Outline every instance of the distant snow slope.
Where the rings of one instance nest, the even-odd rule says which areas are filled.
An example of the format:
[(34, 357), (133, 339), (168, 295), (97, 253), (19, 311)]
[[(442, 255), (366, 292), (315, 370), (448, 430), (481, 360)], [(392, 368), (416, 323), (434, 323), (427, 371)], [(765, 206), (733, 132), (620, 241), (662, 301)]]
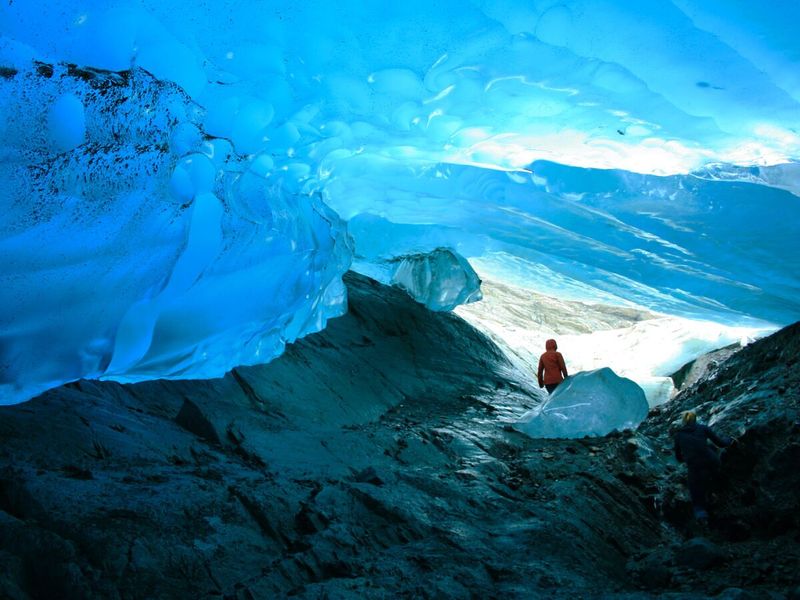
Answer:
[(539, 356), (544, 350), (546, 339), (555, 338), (571, 373), (609, 367), (618, 375), (632, 379), (645, 390), (649, 404), (653, 406), (669, 399), (675, 390), (669, 376), (687, 362), (706, 352), (734, 343), (746, 344), (756, 338), (771, 333), (771, 329), (726, 326), (706, 321), (697, 321), (653, 313), (639, 309), (604, 304), (562, 300), (520, 288), (484, 280), (481, 287), (485, 298), (479, 302), (458, 307), (456, 313), (488, 335), (511, 355), (535, 382)]

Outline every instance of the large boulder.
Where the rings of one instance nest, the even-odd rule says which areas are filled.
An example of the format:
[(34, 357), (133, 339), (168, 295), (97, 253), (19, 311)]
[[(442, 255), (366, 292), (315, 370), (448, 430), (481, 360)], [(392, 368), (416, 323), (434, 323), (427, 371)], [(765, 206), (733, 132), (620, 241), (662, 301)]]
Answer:
[(648, 404), (644, 391), (632, 380), (618, 376), (609, 368), (581, 372), (564, 380), (542, 405), (524, 414), (515, 427), (533, 438), (576, 438), (586, 436), (604, 436), (612, 431), (636, 427), (648, 414)]

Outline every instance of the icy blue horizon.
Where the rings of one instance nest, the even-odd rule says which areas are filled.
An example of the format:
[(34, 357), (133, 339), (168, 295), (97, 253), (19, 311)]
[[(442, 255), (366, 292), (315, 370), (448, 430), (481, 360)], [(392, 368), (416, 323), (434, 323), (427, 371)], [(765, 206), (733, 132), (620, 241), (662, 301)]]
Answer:
[[(269, 361), (294, 339), (319, 329), (346, 308), (341, 276), (352, 263), (386, 269), (400, 258), (447, 249), (481, 266), (479, 275), (557, 296), (639, 306), (669, 314), (727, 323), (785, 325), (800, 318), (800, 203), (800, 45), (794, 30), (800, 16), (797, 2), (771, 2), (769, 9), (741, 0), (595, 1), (343, 2), (186, 1), (12, 0), (0, 6), (0, 207), (0, 392), (0, 403), (20, 402), (53, 385), (87, 376), (132, 381), (153, 377), (217, 377), (236, 365)], [(434, 296), (452, 298), (478, 297), (473, 292), (439, 280)]]

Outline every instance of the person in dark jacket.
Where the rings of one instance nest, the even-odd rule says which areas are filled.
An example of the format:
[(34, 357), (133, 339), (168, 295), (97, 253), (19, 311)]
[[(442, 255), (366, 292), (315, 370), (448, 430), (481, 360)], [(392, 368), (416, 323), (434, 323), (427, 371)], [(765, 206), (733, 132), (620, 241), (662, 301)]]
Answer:
[(539, 361), (537, 374), (539, 387), (546, 387), (548, 393), (552, 393), (555, 389), (568, 375), (564, 359), (561, 353), (557, 351), (557, 342), (553, 339), (546, 340), (546, 352), (541, 355)]
[(697, 423), (695, 412), (688, 411), (683, 414), (682, 427), (674, 434), (675, 454), (678, 461), (686, 463), (688, 470), (688, 485), (695, 518), (699, 520), (708, 520), (707, 502), (708, 484), (720, 467), (720, 458), (715, 449), (708, 445), (707, 440), (711, 441), (715, 446), (722, 448), (730, 446), (734, 441), (730, 438), (717, 435), (710, 427)]

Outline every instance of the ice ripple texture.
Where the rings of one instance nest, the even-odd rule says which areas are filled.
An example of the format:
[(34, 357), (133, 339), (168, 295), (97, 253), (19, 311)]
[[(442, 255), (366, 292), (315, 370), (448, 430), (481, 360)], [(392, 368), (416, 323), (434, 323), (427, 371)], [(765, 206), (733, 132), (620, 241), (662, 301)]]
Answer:
[(0, 99), (13, 116), (4, 125), (1, 202), (4, 212), (0, 233), (2, 308), (0, 312), (0, 381), (3, 403), (19, 402), (50, 386), (82, 377), (134, 380), (220, 376), (235, 365), (265, 362), (282, 352), (284, 344), (323, 327), (327, 319), (346, 310), (346, 294), (340, 277), (350, 263), (350, 249), (339, 218), (313, 194), (298, 194), (264, 168), (261, 160), (237, 154), (229, 141), (209, 136), (202, 128), (203, 111), (175, 84), (159, 81), (141, 69), (112, 73), (66, 65), (41, 64), (0, 79)]
[(238, 361), (267, 360), (289, 341), (342, 310), (344, 293), (338, 280), (351, 255), (337, 215), (351, 224), (357, 255), (383, 262), (449, 247), (481, 269), (480, 276), (558, 296), (623, 303), (693, 318), (786, 324), (800, 317), (800, 247), (795, 227), (800, 215), (800, 49), (794, 25), (800, 18), (800, 3), (778, 0), (767, 10), (747, 0), (681, 0), (633, 3), (620, 0), (383, 2), (131, 0), (31, 0), (0, 3), (0, 151), (3, 161), (0, 374), (5, 397), (16, 398), (80, 376), (129, 378), (215, 375)]

